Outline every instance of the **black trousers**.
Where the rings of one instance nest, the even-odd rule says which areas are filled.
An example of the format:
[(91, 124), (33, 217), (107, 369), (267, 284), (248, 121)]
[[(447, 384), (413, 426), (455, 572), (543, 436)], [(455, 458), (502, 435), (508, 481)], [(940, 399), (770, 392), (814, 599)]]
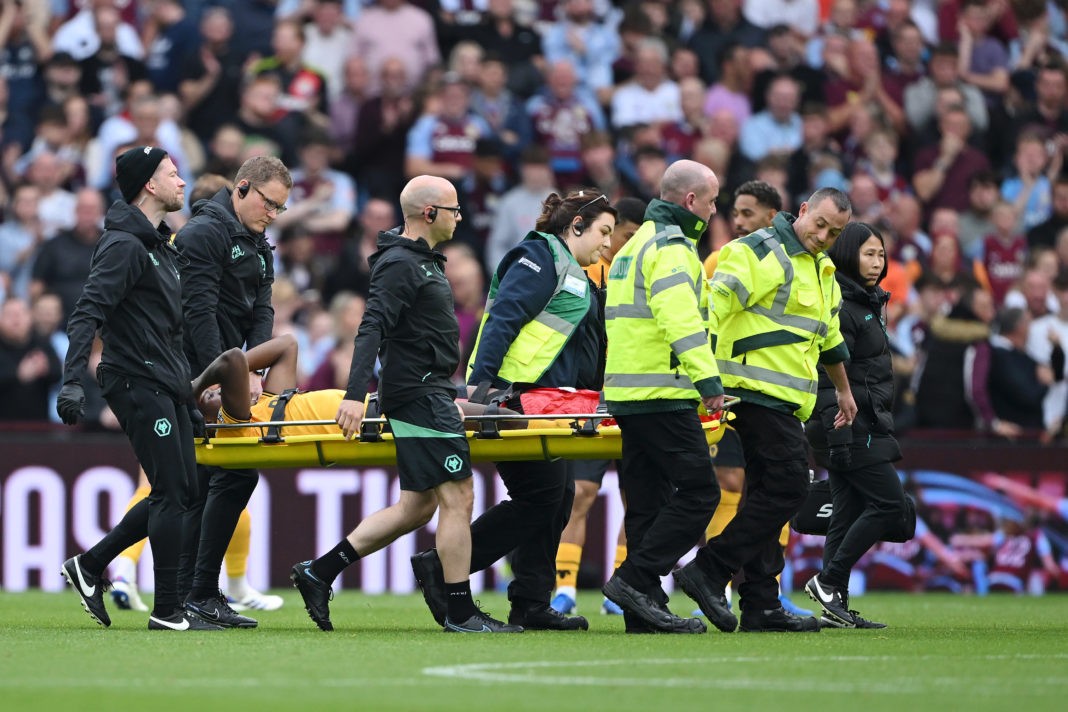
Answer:
[(190, 535), (191, 545), (182, 551), (179, 593), (184, 597), (192, 591), (200, 595), (217, 591), (222, 562), (241, 513), (247, 505), (258, 482), (258, 472), (253, 469), (230, 470), (212, 466), (197, 465), (197, 494), (190, 506), (191, 529)]
[(719, 501), (720, 495), (703, 430), (695, 408), (685, 410), (617, 416), (621, 431), (623, 446), (620, 480), (627, 504), (624, 522), (628, 546), (628, 556), (616, 572), (624, 581), (639, 590), (662, 600), (660, 580), (700, 538)]
[(744, 500), (736, 516), (719, 535), (710, 540), (697, 554), (698, 565), (718, 584), (725, 585), (739, 570), (745, 574), (745, 582), (739, 586), (742, 610), (764, 610), (780, 607), (776, 577), (784, 568), (784, 557), (778, 539), (783, 526), (800, 508), (806, 496), (808, 483), (807, 444), (801, 423), (792, 415), (743, 401), (733, 409), (737, 416), (734, 426), (741, 438), (746, 461)]
[(561, 535), (569, 519), (575, 492), (574, 480), (567, 460), (496, 463), (498, 473), (507, 487), (509, 498), (487, 510), (471, 524), (472, 546), (471, 572), (481, 571), (514, 550), (512, 564), (514, 579), (509, 586), (509, 600), (523, 604), (537, 603), (548, 604), (555, 585), (556, 575), (555, 559)]
[(833, 509), (824, 548), (824, 565), (820, 578), (834, 587), (847, 588), (851, 569), (864, 554), (902, 517), (904, 504), (903, 486), (892, 463), (876, 463), (846, 471), (829, 470)]
[(125, 549), (148, 536), (153, 552), (155, 584), (154, 614), (168, 616), (180, 605), (178, 580), (181, 552), (191, 544), (192, 527), (190, 507), (196, 484), (195, 453), (192, 426), (185, 406), (176, 403), (172, 397), (151, 387), (102, 371), (100, 378), (105, 398), (130, 441), (139, 462), (146, 472), (151, 488), (150, 495), (128, 511), (121, 521), (104, 538), (88, 551), (91, 557), (106, 566)]

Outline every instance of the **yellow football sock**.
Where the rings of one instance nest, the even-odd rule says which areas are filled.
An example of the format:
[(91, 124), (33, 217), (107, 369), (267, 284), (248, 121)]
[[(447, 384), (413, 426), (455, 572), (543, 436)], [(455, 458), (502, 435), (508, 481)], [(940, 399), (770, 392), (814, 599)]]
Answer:
[(570, 543), (560, 543), (556, 559), (557, 587), (577, 587), (577, 580), (583, 547)]
[(783, 528), (780, 533), (779, 541), (779, 545), (785, 549), (788, 545), (790, 537), (790, 527), (788, 522)]
[[(147, 538), (142, 540), (132, 545), (122, 552), (119, 556), (127, 558), (134, 562), (138, 562), (147, 542)], [(136, 504), (148, 496), (151, 490), (150, 486), (147, 485), (136, 489), (125, 510), (128, 511)]]
[(247, 571), (248, 558), (250, 549), (251, 529), (251, 519), (247, 509), (242, 511), (224, 558), (227, 576), (232, 579), (243, 576)]
[(613, 565), (613, 571), (619, 568), (619, 567), (627, 557), (627, 545), (617, 545), (615, 552), (615, 557)]
[(710, 539), (720, 534), (731, 520), (736, 516), (741, 498), (741, 494), (739, 493), (722, 490), (719, 503), (706, 530), (706, 540)]

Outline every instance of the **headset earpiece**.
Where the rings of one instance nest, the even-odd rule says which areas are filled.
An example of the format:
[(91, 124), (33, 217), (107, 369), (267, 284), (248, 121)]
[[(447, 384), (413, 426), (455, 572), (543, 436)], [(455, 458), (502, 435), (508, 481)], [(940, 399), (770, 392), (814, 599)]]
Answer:
[(426, 212), (426, 216), (427, 220), (431, 223), (435, 222), (438, 214), (438, 209), (432, 207)]
[(584, 221), (579, 217), (573, 224), (573, 229), (575, 236), (579, 236), (585, 231), (586, 227)]
[(243, 199), (247, 196), (250, 190), (250, 184), (246, 182), (238, 185), (237, 190), (240, 198)]

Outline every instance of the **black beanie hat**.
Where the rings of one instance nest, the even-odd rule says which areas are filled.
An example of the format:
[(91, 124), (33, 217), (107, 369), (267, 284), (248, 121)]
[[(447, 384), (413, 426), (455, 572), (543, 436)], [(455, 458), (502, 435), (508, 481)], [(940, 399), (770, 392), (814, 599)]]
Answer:
[(162, 160), (168, 155), (166, 151), (157, 147), (139, 146), (128, 150), (117, 157), (116, 162), (116, 179), (122, 195), (125, 202), (129, 203), (137, 196), (154, 173)]

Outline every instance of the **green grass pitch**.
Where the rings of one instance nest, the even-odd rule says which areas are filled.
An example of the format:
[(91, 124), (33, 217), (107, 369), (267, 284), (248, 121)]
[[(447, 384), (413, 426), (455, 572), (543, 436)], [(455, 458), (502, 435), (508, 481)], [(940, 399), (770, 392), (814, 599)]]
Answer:
[[(322, 633), (308, 620), (295, 591), (285, 591), (285, 608), (258, 614), (260, 629), (191, 634), (146, 631), (147, 614), (112, 610), (113, 626), (106, 631), (89, 620), (70, 590), (62, 594), (0, 593), (0, 710), (241, 711), (424, 710), (589, 711), (770, 710), (949, 711), (1005, 710), (1024, 712), (1068, 709), (1068, 596), (1035, 598), (994, 595), (985, 598), (942, 595), (873, 594), (854, 601), (867, 616), (892, 624), (884, 631), (825, 630), (818, 634), (786, 634), (624, 635), (622, 619), (597, 615), (601, 599), (595, 592), (580, 593), (580, 607), (592, 615), (590, 632), (532, 632), (519, 635), (447, 635), (436, 629), (419, 596), (371, 596), (345, 591), (332, 603), (333, 634)], [(503, 595), (481, 595), (484, 608), (500, 617), (508, 610)], [(672, 603), (677, 613), (691, 610), (692, 603), (679, 594)]]

